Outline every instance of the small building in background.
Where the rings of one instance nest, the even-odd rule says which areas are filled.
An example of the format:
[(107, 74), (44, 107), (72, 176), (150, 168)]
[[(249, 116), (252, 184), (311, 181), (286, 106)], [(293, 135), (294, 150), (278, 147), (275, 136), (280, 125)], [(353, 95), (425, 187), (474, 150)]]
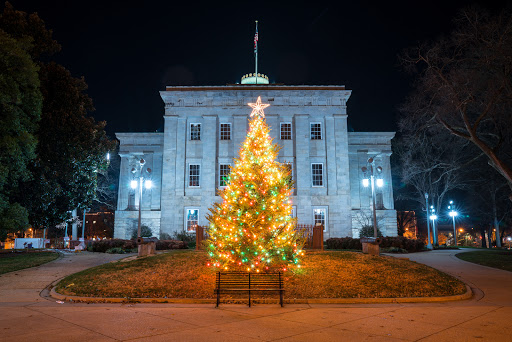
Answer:
[(114, 235), (114, 213), (109, 211), (101, 211), (103, 212), (86, 213), (85, 218), (85, 235), (86, 239), (90, 239), (97, 238), (101, 239), (106, 238), (112, 238)]

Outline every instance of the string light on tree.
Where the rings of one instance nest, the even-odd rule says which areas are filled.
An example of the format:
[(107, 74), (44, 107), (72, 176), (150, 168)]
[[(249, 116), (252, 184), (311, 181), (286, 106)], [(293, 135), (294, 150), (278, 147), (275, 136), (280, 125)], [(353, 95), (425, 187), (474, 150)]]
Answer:
[(239, 156), (226, 179), (226, 187), (219, 192), (223, 202), (214, 204), (207, 218), (210, 223), (208, 230), (207, 249), (211, 260), (210, 265), (227, 270), (238, 270), (259, 272), (278, 269), (284, 270), (300, 266), (300, 258), (304, 253), (303, 249), (304, 242), (295, 229), (295, 219), (291, 218), (292, 207), (290, 198), (292, 187), (287, 166), (276, 161), (280, 147), (273, 143), (269, 135), (269, 129), (264, 119), (264, 110), (270, 104), (263, 104), (259, 96), (257, 102), (248, 104), (252, 109), (248, 134), (239, 152)]

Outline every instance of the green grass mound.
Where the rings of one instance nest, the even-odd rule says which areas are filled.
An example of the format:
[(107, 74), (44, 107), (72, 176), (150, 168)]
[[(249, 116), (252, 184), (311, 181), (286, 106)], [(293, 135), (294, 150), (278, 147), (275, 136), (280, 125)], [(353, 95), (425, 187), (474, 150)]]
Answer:
[(54, 260), (58, 258), (59, 254), (55, 252), (49, 252), (29, 251), (31, 252), (19, 251), (13, 252), (9, 251), (0, 253), (0, 274), (21, 270), (27, 268), (38, 266), (43, 264)]
[(462, 260), (494, 268), (510, 271), (512, 272), (512, 251), (508, 250), (480, 250), (482, 251), (467, 252), (456, 254), (456, 258), (457, 257)]
[[(446, 296), (466, 293), (466, 289), (463, 283), (448, 275), (427, 266), (405, 260), (388, 257), (374, 257), (360, 253), (333, 251), (309, 252), (305, 256), (302, 268), (294, 272), (285, 273), (286, 299), (335, 298), (377, 298)], [(126, 262), (120, 261), (99, 266), (68, 276), (59, 283), (56, 289), (60, 294), (92, 297), (129, 298), (214, 298), (215, 269), (206, 267), (207, 256), (204, 252), (188, 251), (173, 251), (160, 255)]]

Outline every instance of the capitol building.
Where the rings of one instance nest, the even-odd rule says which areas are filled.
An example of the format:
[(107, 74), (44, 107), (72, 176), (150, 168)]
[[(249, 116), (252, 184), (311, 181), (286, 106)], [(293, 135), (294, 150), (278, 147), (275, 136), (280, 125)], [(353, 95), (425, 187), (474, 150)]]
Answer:
[[(373, 158), (375, 169), (381, 167), (379, 187), (375, 187), (375, 206), (379, 228), (384, 235), (397, 236), (396, 212), (394, 208), (390, 161), (392, 132), (349, 132), (347, 124), (347, 103), (352, 92), (340, 85), (292, 85), (270, 84), (267, 77), (261, 74), (248, 74), (243, 77), (240, 83), (221, 86), (169, 86), (159, 93), (165, 105), (164, 133), (118, 133), (121, 160), (117, 209), (115, 213), (115, 238), (128, 239), (137, 227), (140, 207), (142, 224), (151, 228), (153, 235), (159, 237), (163, 232), (172, 236), (177, 232), (193, 231), (195, 225), (208, 226), (206, 215), (213, 202), (222, 200), (217, 191), (224, 186), (224, 179), (246, 136), (251, 109), (246, 105), (261, 97), (262, 102), (270, 105), (265, 111), (265, 118), (274, 142), (281, 146), (278, 161), (289, 164), (295, 185), (291, 201), (299, 224), (323, 224), (325, 237), (358, 237), (361, 225), (372, 223), (372, 193), (370, 187), (365, 187), (362, 180), (367, 176), (362, 169), (368, 166), (368, 158)], [(137, 179), (141, 158), (145, 161), (143, 172), (153, 185), (150, 189), (143, 188), (142, 196), (129, 185)]]

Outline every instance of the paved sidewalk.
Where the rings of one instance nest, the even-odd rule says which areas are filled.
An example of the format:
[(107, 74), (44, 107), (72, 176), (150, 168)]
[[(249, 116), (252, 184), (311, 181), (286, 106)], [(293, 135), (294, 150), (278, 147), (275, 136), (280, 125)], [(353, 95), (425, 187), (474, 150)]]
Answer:
[(409, 255), (410, 259), (435, 267), (458, 277), (470, 285), (476, 294), (474, 298), (466, 301), (428, 304), (323, 305), (286, 305), (283, 309), (277, 305), (256, 305), (251, 308), (244, 305), (221, 305), (221, 309), (215, 309), (213, 305), (143, 304), (126, 305), (116, 304), (87, 304), (69, 303), (62, 304), (39, 297), (41, 290), (56, 279), (84, 268), (110, 261), (120, 256), (92, 253), (82, 253), (78, 255), (68, 255), (49, 264), (0, 276), (0, 340), (6, 341), (254, 341), (512, 341), (510, 322), (512, 311), (512, 273), (467, 263), (456, 258), (454, 254), (463, 251), (434, 251)]

